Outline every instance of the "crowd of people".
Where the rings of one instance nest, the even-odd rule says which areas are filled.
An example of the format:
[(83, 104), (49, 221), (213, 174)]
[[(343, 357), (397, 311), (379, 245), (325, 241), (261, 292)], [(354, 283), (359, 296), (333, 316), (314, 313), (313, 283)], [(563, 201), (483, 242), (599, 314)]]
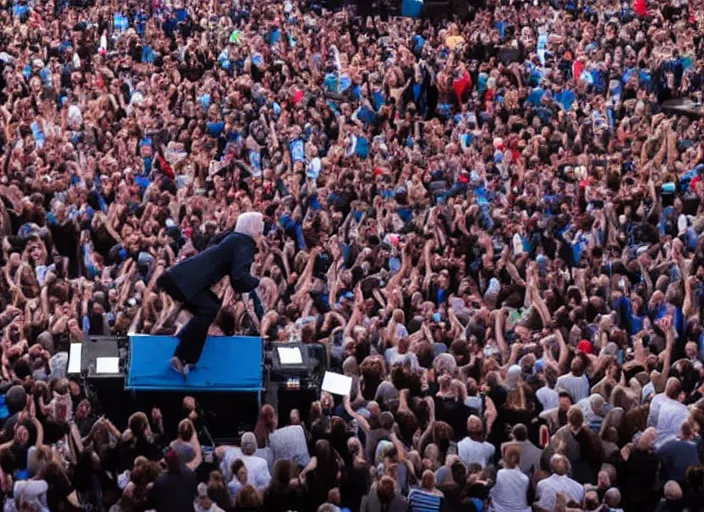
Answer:
[[(333, 11), (302, 0), (52, 0), (4, 0), (0, 12), (0, 260), (1, 394), (0, 485), (6, 511), (174, 512), (187, 511), (529, 511), (696, 511), (704, 508), (704, 330), (700, 322), (704, 300), (704, 134), (701, 105), (704, 88), (704, 7), (700, 1), (505, 0), (473, 4), (466, 18), (442, 20), (358, 16), (350, 5)], [(202, 422), (194, 399), (187, 396), (177, 434), (170, 436), (159, 409), (132, 414), (127, 425), (114, 425), (67, 373), (68, 347), (88, 335), (175, 334), (189, 318), (156, 282), (165, 269), (221, 240), (245, 211), (261, 211), (266, 225), (251, 273), (259, 279), (256, 293), (241, 297), (225, 280), (213, 288), (222, 304), (211, 335), (255, 334), (269, 340), (324, 344), (334, 368), (353, 380), (347, 397), (323, 394), (309, 408), (279, 418), (271, 406), (262, 407), (256, 426), (237, 445), (207, 450), (198, 438)], [(690, 112), (670, 109), (671, 99), (689, 102)]]

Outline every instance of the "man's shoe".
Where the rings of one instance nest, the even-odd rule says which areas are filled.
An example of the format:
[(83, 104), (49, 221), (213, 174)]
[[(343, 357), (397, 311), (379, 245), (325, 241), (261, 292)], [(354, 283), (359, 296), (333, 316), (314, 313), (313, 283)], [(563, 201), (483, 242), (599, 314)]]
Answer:
[(179, 358), (175, 356), (171, 358), (170, 364), (172, 370), (181, 375), (184, 379), (187, 377), (190, 370), (189, 367), (191, 365), (184, 365)]

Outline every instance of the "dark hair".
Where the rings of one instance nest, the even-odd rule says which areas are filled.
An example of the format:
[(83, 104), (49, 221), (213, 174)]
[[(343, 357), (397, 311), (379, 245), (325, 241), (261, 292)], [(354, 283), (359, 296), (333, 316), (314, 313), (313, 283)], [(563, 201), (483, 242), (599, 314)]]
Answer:
[(419, 423), (415, 414), (410, 411), (399, 411), (396, 416), (396, 418), (399, 428), (401, 438), (411, 446), (413, 439), (415, 433), (419, 427)]
[(143, 412), (138, 412), (129, 417), (128, 423), (128, 427), (132, 433), (136, 438), (143, 438), (146, 430), (149, 425), (148, 420), (146, 416)]
[(545, 379), (550, 388), (554, 388), (557, 382), (558, 374), (554, 367), (550, 366), (545, 367), (544, 375)]
[(521, 424), (517, 424), (513, 427), (512, 432), (513, 436), (516, 441), (526, 441), (528, 436), (528, 431), (525, 425)]
[(235, 507), (239, 510), (240, 509), (254, 508), (261, 507), (262, 503), (257, 490), (253, 486), (249, 485), (245, 485), (240, 491), (237, 496)]
[(447, 423), (440, 421), (441, 422), (436, 422), (432, 430), (432, 440), (437, 445), (443, 459), (447, 454), (450, 447), (450, 444), (454, 436), (452, 427)]
[(331, 489), (337, 485), (337, 477), (339, 470), (337, 459), (333, 448), (329, 441), (322, 439), (315, 442), (315, 455), (318, 461), (316, 469), (314, 471), (314, 476), (316, 483), (316, 487), (319, 483), (320, 488)]
[(382, 428), (390, 431), (394, 424), (394, 418), (393, 414), (387, 411), (381, 413), (379, 420)]
[(429, 343), (424, 343), (419, 346), (416, 354), (418, 361), (419, 365), (423, 368), (428, 369), (432, 368), (433, 363), (435, 356), (433, 345)]
[(362, 390), (363, 397), (368, 400), (373, 400), (379, 385), (383, 380), (384, 376), (384, 367), (382, 362), (376, 357), (366, 357), (360, 366), (360, 371), (363, 378), (362, 381), (363, 385)]
[(704, 486), (704, 465), (699, 464), (697, 465), (693, 465), (688, 468), (686, 472), (686, 479), (687, 487), (693, 490), (701, 490)]
[(450, 346), (450, 353), (454, 355), (459, 365), (461, 366), (468, 363), (470, 358), (469, 349), (468, 343), (464, 340), (459, 340), (459, 339), (452, 342)]
[(261, 409), (253, 432), (257, 440), (258, 448), (264, 448), (267, 446), (269, 435), (274, 431), (276, 424), (276, 414), (274, 408), (268, 404), (264, 404)]
[(272, 489), (277, 488), (281, 490), (288, 488), (290, 480), (293, 474), (293, 466), (292, 461), (286, 459), (276, 460), (272, 470), (272, 476), (271, 487)]
[(384, 508), (389, 506), (393, 499), (395, 495), (395, 484), (393, 479), (389, 476), (385, 476), (381, 478), (377, 487), (377, 496), (379, 500)]
[(465, 483), (467, 472), (463, 463), (457, 461), (452, 464), (451, 468), (451, 472), (453, 480), (458, 486), (463, 487)]
[(417, 396), (421, 394), (422, 381), (420, 373), (412, 370), (411, 368), (398, 364), (391, 369), (391, 380), (395, 388), (399, 390), (402, 389), (409, 389), (411, 395)]
[(92, 488), (93, 482), (93, 475), (95, 471), (93, 467), (93, 456), (94, 452), (91, 450), (84, 450), (80, 453), (73, 477), (73, 482), (77, 491), (88, 491)]
[(177, 474), (181, 472), (181, 461), (179, 456), (177, 452), (173, 450), (169, 450), (166, 454), (164, 458), (167, 466), (167, 471), (171, 474)]
[(565, 391), (560, 391), (558, 396), (560, 397), (558, 398), (569, 398), (570, 402), (574, 405), (574, 401), (571, 394)]
[(237, 474), (241, 468), (245, 466), (244, 462), (240, 459), (236, 459), (231, 465), (230, 470), (234, 478)]

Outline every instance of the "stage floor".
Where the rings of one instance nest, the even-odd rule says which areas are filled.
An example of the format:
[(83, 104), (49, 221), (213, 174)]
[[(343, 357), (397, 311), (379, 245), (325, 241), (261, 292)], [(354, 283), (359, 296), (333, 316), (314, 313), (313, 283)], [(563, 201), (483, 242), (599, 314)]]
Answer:
[(263, 351), (261, 339), (257, 337), (208, 337), (201, 358), (195, 369), (185, 379), (170, 368), (170, 360), (178, 343), (178, 339), (170, 336), (132, 335), (130, 339), (130, 359), (126, 389), (141, 391), (203, 391), (258, 392), (262, 391)]

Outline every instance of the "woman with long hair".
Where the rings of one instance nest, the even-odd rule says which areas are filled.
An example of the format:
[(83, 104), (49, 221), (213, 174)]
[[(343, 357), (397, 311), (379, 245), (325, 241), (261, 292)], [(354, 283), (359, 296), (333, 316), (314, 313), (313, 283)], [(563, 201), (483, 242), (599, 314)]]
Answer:
[(288, 460), (278, 460), (273, 466), (271, 483), (269, 487), (265, 492), (263, 496), (263, 503), (264, 507), (267, 512), (285, 512), (299, 509), (301, 505), (301, 493), (300, 488), (290, 485), (296, 470), (292, 461)]
[(122, 435), (121, 470), (128, 469), (131, 467), (133, 461), (139, 456), (143, 456), (150, 460), (158, 460), (162, 457), (163, 449), (159, 443), (161, 437), (158, 435), (154, 435), (146, 414), (142, 412), (138, 412), (131, 415), (128, 421), (128, 428)]
[(341, 461), (332, 446), (327, 440), (321, 439), (316, 442), (314, 450), (314, 456), (309, 467), (313, 467), (308, 472), (304, 471), (301, 476), (305, 476), (305, 481), (309, 490), (310, 509), (315, 509), (321, 504), (327, 501), (328, 494), (330, 490), (338, 486), (341, 479)]
[(436, 417), (439, 421), (443, 421), (451, 425), (456, 436), (456, 439), (463, 439), (467, 434), (466, 425), (469, 417), (472, 411), (465, 403), (467, 396), (467, 390), (465, 384), (457, 379), (452, 379), (449, 374), (445, 374), (439, 378), (440, 391), (436, 394), (435, 403)]
[(347, 447), (351, 460), (351, 464), (346, 464), (343, 473), (343, 477), (340, 486), (342, 505), (348, 508), (353, 512), (357, 512), (360, 509), (362, 497), (369, 492), (370, 482), (370, 470), (369, 465), (364, 456), (364, 451), (361, 443), (359, 439), (355, 437), (350, 437), (347, 442)]
[(92, 450), (84, 450), (80, 453), (73, 477), (73, 482), (81, 504), (84, 510), (92, 512), (99, 512), (105, 510), (103, 502), (103, 493), (111, 482), (107, 475), (101, 466), (101, 460), (97, 453)]
[(208, 495), (209, 499), (213, 501), (217, 506), (226, 511), (233, 509), (233, 503), (223, 475), (220, 471), (215, 470), (209, 473), (209, 479), (207, 483)]
[(257, 447), (261, 449), (268, 447), (269, 436), (276, 430), (278, 423), (277, 417), (274, 409), (270, 404), (265, 404), (261, 409), (254, 429), (254, 433), (257, 440)]
[(129, 481), (124, 489), (122, 496), (119, 502), (119, 508), (120, 512), (143, 512), (149, 508), (149, 493), (152, 485), (161, 472), (161, 468), (158, 463), (149, 460), (144, 457), (138, 457), (135, 461), (134, 467), (129, 474)]
[(262, 510), (262, 500), (257, 490), (252, 485), (245, 485), (238, 495), (235, 504), (235, 512), (258, 512)]
[(72, 485), (68, 475), (59, 462), (52, 461), (44, 466), (37, 479), (46, 481), (48, 485), (47, 502), (50, 510), (76, 511), (81, 510), (76, 492), (72, 490)]
[(539, 413), (536, 409), (536, 404), (533, 392), (524, 385), (519, 385), (509, 390), (505, 403), (498, 410), (498, 415), (493, 427), (489, 440), (493, 444), (499, 446), (509, 440), (509, 434), (513, 426), (519, 424), (530, 425), (532, 421)]
[(27, 243), (24, 250), (22, 258), (22, 263), (18, 269), (14, 277), (15, 284), (19, 287), (25, 298), (30, 299), (39, 297), (41, 291), (41, 287), (44, 283), (49, 268), (47, 265), (48, 252), (44, 243), (39, 237), (32, 237)]

